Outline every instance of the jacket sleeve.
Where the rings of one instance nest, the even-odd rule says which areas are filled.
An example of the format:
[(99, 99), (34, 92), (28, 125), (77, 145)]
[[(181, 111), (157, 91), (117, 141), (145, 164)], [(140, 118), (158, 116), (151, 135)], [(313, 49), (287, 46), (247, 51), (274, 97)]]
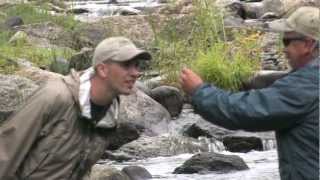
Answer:
[(277, 81), (271, 86), (267, 88), (236, 93), (232, 93), (224, 91), (216, 87), (207, 84), (203, 85), (197, 89), (192, 98), (192, 103), (194, 106), (196, 114), (197, 112), (208, 121), (228, 129), (241, 129), (249, 131), (259, 131), (278, 130), (288, 128), (300, 123), (302, 116), (309, 112), (315, 103), (318, 103), (319, 85), (319, 74), (317, 69), (305, 69), (298, 72), (295, 72)]
[(0, 127), (0, 179), (9, 179), (13, 178), (15, 173), (23, 161), (26, 155), (39, 134), (44, 120), (47, 119), (49, 111), (50, 104), (48, 103), (49, 99), (45, 89), (40, 89), (31, 97), (28, 100), (19, 111), (16, 112), (7, 119)]

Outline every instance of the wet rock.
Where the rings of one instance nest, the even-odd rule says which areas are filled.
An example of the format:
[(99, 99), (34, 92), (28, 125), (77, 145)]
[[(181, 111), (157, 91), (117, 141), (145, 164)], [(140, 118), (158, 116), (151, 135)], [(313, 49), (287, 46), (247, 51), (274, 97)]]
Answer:
[(16, 26), (20, 26), (24, 24), (24, 22), (22, 18), (17, 16), (12, 16), (5, 20), (5, 24), (8, 28), (12, 28)]
[(95, 165), (92, 169), (89, 180), (131, 180), (130, 177), (126, 176), (128, 175), (122, 172), (123, 171), (118, 170), (115, 168), (109, 166), (103, 165)]
[(169, 113), (164, 107), (141, 91), (137, 90), (136, 92), (128, 96), (120, 96), (120, 113), (119, 122), (124, 123), (129, 122), (140, 126), (144, 128), (144, 133), (150, 135), (155, 135), (164, 133), (168, 132), (168, 123), (171, 118)]
[(233, 137), (229, 136), (223, 138), (223, 143), (227, 150), (231, 152), (237, 152), (246, 153), (252, 150), (261, 151), (263, 150), (263, 145), (261, 139), (260, 139), (256, 137)]
[(110, 143), (107, 149), (112, 150), (113, 150), (117, 149), (123, 145), (136, 139), (139, 138), (141, 133), (144, 129), (145, 128), (141, 126), (143, 125), (134, 124), (130, 122), (125, 122), (127, 123), (121, 123), (117, 126), (116, 130), (111, 132), (108, 136), (113, 138), (110, 138)]
[(179, 115), (181, 112), (183, 104), (183, 97), (178, 88), (167, 86), (161, 86), (151, 90), (151, 97), (162, 105), (167, 109), (171, 116), (171, 117), (175, 117)]
[(78, 71), (87, 69), (88, 68), (92, 65), (92, 61), (94, 49), (92, 48), (82, 48), (81, 51), (75, 54), (70, 58), (69, 62), (69, 69), (74, 69)]
[(122, 172), (128, 175), (129, 178), (130, 176), (130, 180), (144, 180), (151, 179), (152, 177), (152, 176), (145, 168), (138, 166), (127, 166), (122, 169)]
[(178, 174), (183, 174), (204, 173), (208, 173), (211, 171), (216, 171), (220, 173), (227, 173), (231, 171), (236, 171), (249, 169), (245, 162), (244, 163), (243, 159), (238, 156), (234, 155), (226, 155), (214, 153), (201, 153), (193, 156), (188, 160), (181, 166), (175, 169), (173, 173)]
[(195, 124), (193, 124), (187, 127), (186, 128), (183, 132), (183, 135), (186, 136), (195, 138), (199, 138), (201, 136), (211, 138), (212, 136), (208, 130), (205, 130), (201, 128)]
[(0, 73), (0, 123), (5, 120), (16, 110), (20, 108), (22, 104), (26, 101), (26, 99), (30, 97), (39, 86), (33, 82), (29, 79), (26, 78), (13, 75), (1, 75)]
[(198, 141), (194, 139), (181, 136), (176, 136), (160, 135), (162, 136), (149, 137), (143, 136), (136, 140), (124, 145), (119, 149), (115, 152), (123, 152), (135, 157), (140, 158), (145, 158), (163, 156), (171, 156), (186, 153), (196, 153), (200, 151), (203, 152), (208, 151), (208, 146), (202, 146)]
[(135, 159), (137, 159), (136, 157), (129, 155), (123, 152), (116, 152), (108, 151), (109, 150), (105, 151), (102, 157), (100, 158), (102, 159), (106, 159), (115, 161), (119, 162), (128, 161)]
[(220, 140), (225, 136), (233, 133), (235, 131), (228, 130), (224, 128), (215, 125), (205, 120), (198, 115), (192, 115), (193, 111), (191, 113), (186, 115), (182, 115), (176, 120), (174, 121), (186, 121), (187, 123), (187, 119), (194, 119), (194, 122), (192, 122), (188, 124), (184, 124), (179, 125), (184, 127), (180, 128), (182, 127), (177, 128), (180, 129), (181, 133), (186, 136), (197, 138), (201, 136), (203, 136), (209, 138), (214, 138)]

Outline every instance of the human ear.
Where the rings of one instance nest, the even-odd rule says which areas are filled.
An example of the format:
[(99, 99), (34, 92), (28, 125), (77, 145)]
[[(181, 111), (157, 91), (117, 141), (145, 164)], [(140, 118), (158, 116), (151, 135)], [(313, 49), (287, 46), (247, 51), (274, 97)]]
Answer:
[(99, 76), (105, 78), (106, 78), (108, 73), (108, 69), (106, 65), (104, 64), (98, 64), (96, 67), (96, 71)]

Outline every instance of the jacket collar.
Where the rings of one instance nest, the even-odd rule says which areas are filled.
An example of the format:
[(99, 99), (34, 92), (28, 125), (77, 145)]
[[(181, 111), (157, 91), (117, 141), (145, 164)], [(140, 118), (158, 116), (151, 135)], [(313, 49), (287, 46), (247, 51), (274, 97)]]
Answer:
[[(71, 71), (70, 75), (63, 77), (63, 79), (72, 94), (74, 100), (80, 109), (81, 113), (81, 116), (84, 117), (93, 123), (96, 121), (92, 120), (91, 114), (90, 91), (91, 86), (90, 79), (92, 75), (91, 69), (88, 69), (82, 72), (76, 72), (75, 70), (71, 70)], [(111, 105), (102, 119), (98, 120), (95, 126), (101, 128), (112, 128), (116, 127), (117, 121), (119, 114), (119, 99), (118, 97), (113, 99), (113, 101)]]

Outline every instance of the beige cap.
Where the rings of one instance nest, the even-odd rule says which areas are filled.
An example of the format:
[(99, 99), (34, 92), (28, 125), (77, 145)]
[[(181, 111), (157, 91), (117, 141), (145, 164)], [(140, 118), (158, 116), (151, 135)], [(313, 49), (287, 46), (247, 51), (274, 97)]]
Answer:
[(141, 59), (142, 60), (149, 60), (152, 58), (150, 54), (146, 51), (138, 48), (128, 39), (124, 37), (112, 37), (106, 39), (99, 43), (95, 49), (93, 57), (92, 64), (94, 66), (107, 60), (117, 61), (118, 62), (122, 62), (130, 60), (137, 57)]
[(290, 14), (288, 18), (284, 19), (281, 19), (273, 21), (268, 24), (270, 28), (271, 29), (278, 32), (290, 32), (294, 31), (313, 38), (316, 40), (320, 40), (320, 10), (318, 7), (304, 6), (300, 7)]

